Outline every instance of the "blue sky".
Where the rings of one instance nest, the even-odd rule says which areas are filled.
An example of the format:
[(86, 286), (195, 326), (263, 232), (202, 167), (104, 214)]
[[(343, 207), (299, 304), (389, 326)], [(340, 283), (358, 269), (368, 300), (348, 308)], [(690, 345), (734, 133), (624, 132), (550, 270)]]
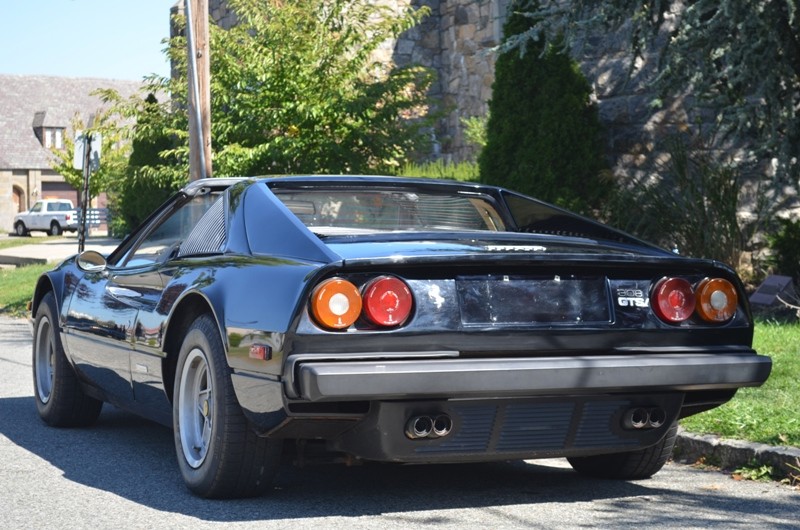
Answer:
[(2, 27), (0, 34), (0, 74), (47, 75), (75, 77), (92, 77), (131, 80), (139, 80), (152, 73), (167, 75), (169, 70), (161, 41), (169, 36), (169, 13), (176, 0), (0, 0)]

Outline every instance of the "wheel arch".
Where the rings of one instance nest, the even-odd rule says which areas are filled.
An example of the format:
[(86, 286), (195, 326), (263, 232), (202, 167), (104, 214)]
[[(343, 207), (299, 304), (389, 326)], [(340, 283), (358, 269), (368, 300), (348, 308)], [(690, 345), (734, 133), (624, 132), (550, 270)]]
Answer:
[(202, 293), (194, 291), (186, 294), (176, 304), (167, 322), (163, 350), (166, 355), (162, 362), (162, 369), (164, 389), (170, 401), (173, 402), (173, 396), (176, 368), (183, 337), (194, 321), (203, 314), (207, 314), (214, 320), (224, 348), (227, 350), (224, 331), (221, 326), (221, 322), (211, 302)]
[(31, 301), (31, 316), (35, 315), (44, 296), (49, 292), (53, 293), (58, 313), (61, 314), (62, 303), (61, 290), (62, 278), (53, 278), (51, 274), (42, 274), (37, 281)]

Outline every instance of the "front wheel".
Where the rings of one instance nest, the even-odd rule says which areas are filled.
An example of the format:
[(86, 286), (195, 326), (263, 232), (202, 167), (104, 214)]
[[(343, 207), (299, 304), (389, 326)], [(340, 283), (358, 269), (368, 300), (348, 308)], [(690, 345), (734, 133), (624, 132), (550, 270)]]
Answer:
[(258, 437), (248, 424), (235, 395), (219, 332), (213, 320), (204, 314), (194, 322), (185, 336), (178, 359), (174, 390), (173, 415), (174, 436), (179, 466), (187, 487), (197, 495), (207, 498), (237, 498), (263, 495), (271, 485), (280, 457), (281, 441)]
[(32, 360), (35, 403), (40, 416), (47, 425), (59, 427), (74, 427), (91, 425), (99, 417), (103, 402), (87, 396), (81, 387), (77, 377), (65, 355), (58, 332), (57, 313), (54, 295), (50, 291), (42, 299), (37, 310), (34, 325), (33, 356)]
[(676, 439), (678, 426), (677, 421), (670, 426), (662, 440), (655, 445), (641, 450), (604, 455), (567, 458), (573, 469), (583, 474), (599, 478), (627, 480), (636, 480), (649, 478), (657, 472), (664, 466), (671, 455)]
[(30, 234), (29, 233), (25, 225), (22, 221), (20, 221), (15, 224), (14, 228), (15, 230), (15, 234), (20, 237), (28, 236)]

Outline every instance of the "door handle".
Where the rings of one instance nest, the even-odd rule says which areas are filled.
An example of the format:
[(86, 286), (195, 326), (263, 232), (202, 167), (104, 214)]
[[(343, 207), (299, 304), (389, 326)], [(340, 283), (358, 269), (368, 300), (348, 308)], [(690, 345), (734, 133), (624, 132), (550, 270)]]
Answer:
[(119, 297), (128, 298), (137, 298), (143, 296), (140, 292), (123, 287), (113, 286), (107, 286), (108, 292), (113, 296), (119, 298)]

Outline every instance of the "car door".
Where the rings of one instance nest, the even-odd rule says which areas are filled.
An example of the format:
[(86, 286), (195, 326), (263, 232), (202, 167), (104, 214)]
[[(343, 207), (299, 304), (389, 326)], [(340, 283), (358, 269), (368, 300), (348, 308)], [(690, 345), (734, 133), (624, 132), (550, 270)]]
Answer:
[(43, 208), (43, 204), (41, 201), (37, 201), (27, 214), (26, 219), (26, 224), (29, 230), (42, 228), (42, 218), (44, 215)]
[(76, 368), (82, 375), (103, 390), (109, 400), (131, 401), (132, 397), (129, 358), (129, 352), (132, 346), (138, 308), (137, 276), (124, 269), (111, 268), (103, 271), (85, 273), (77, 285), (66, 314), (64, 337)]
[(165, 287), (161, 271), (176, 255), (181, 243), (217, 196), (186, 197), (154, 219), (128, 251), (114, 259), (103, 271), (86, 273), (80, 281), (67, 311), (65, 328), (68, 346), (77, 368), (113, 398), (145, 404), (162, 412), (168, 403), (163, 389), (162, 364), (163, 357), (162, 346), (164, 323), (168, 315), (159, 309)]

